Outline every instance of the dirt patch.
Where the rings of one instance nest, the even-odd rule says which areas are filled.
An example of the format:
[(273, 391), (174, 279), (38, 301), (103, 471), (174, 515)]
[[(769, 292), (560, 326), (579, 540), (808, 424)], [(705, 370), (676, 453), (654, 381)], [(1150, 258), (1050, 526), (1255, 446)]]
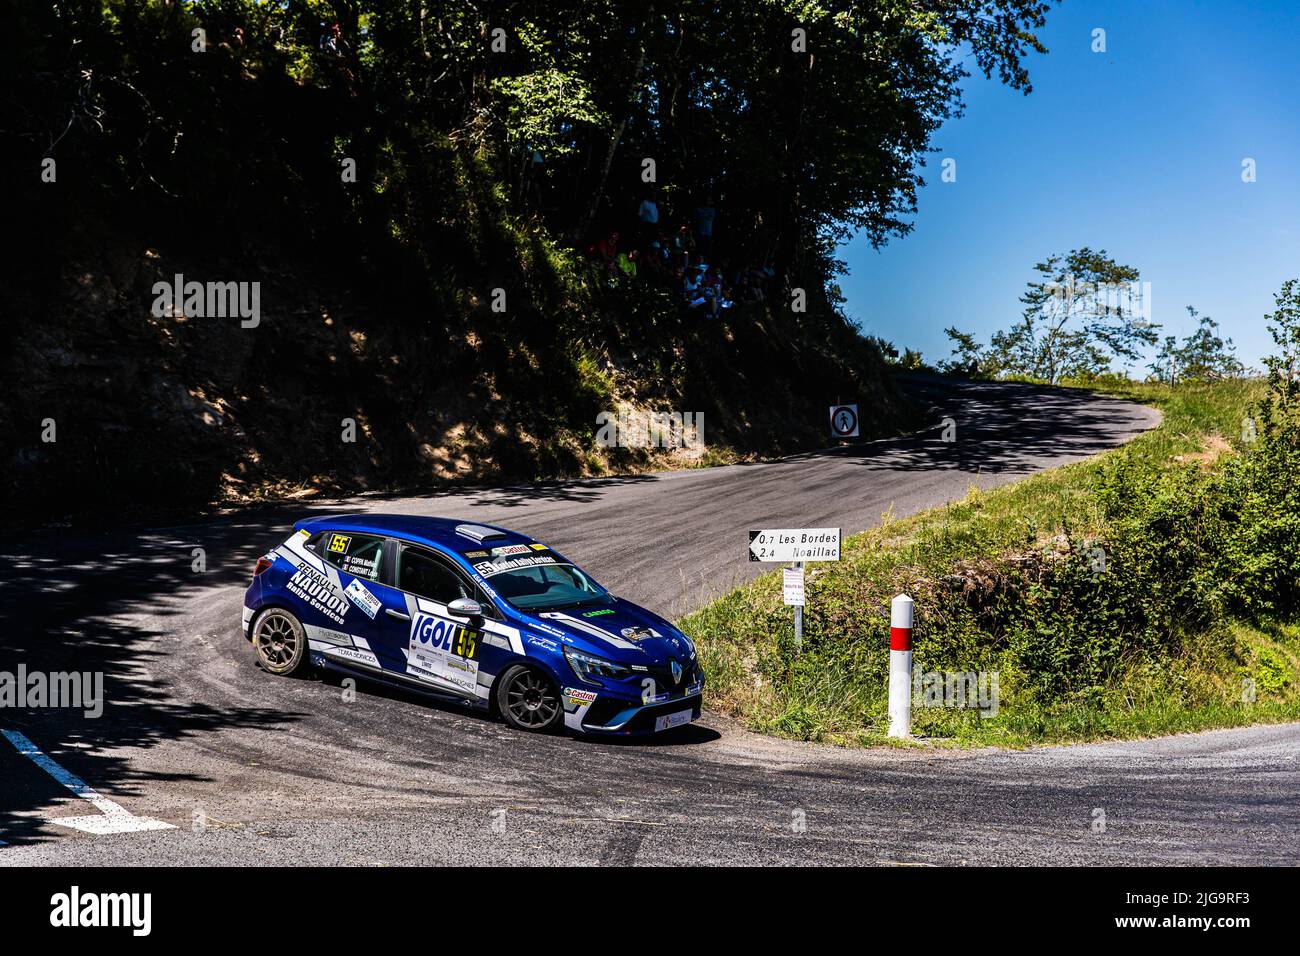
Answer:
[(1197, 452), (1174, 456), (1174, 460), (1181, 463), (1197, 463), (1204, 469), (1209, 470), (1224, 454), (1231, 454), (1233, 450), (1231, 445), (1221, 436), (1217, 434), (1212, 434), (1205, 439), (1202, 449)]

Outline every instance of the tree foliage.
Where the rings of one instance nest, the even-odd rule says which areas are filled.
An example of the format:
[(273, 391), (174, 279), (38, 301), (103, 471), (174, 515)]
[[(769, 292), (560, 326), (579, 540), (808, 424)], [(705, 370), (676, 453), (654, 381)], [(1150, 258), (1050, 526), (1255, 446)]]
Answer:
[(1176, 336), (1166, 336), (1156, 357), (1149, 367), (1157, 380), (1172, 384), (1181, 381), (1207, 382), (1225, 378), (1238, 377), (1244, 373), (1244, 367), (1235, 355), (1235, 349), (1231, 338), (1225, 339), (1219, 335), (1219, 324), (1209, 316), (1201, 314), (1191, 305), (1186, 308), (1191, 319), (1198, 324), (1196, 330), (1179, 342)]
[(1098, 375), (1110, 369), (1114, 361), (1131, 362), (1140, 358), (1142, 347), (1156, 343), (1158, 326), (1145, 318), (1140, 274), (1137, 268), (1117, 262), (1105, 252), (1083, 247), (1064, 254), (1054, 254), (1033, 267), (1038, 277), (1030, 281), (1020, 300), (1024, 307), (1020, 320), (1009, 329), (994, 332), (987, 347), (981, 350), (973, 336), (951, 327), (945, 332), (954, 343), (954, 358), (945, 365), (949, 370), (988, 376), (1007, 375), (1027, 376), (1053, 383), (1067, 377)]
[[(422, 217), (448, 213), (437, 205), (445, 184), (420, 183), (420, 157), (448, 145), (485, 165), (517, 211), (540, 219), (561, 236), (628, 219), (642, 190), (641, 162), (652, 157), (665, 198), (685, 210), (709, 195), (719, 212), (720, 238), (739, 258), (773, 262), (823, 281), (836, 269), (829, 250), (855, 231), (876, 245), (907, 230), (932, 133), (961, 109), (959, 84), (969, 57), (985, 73), (1028, 93), (1027, 54), (1044, 49), (1033, 32), (1043, 24), (1048, 0), (741, 0), (737, 2), (580, 0), (334, 0), (147, 2), (143, 0), (63, 0), (19, 8), (8, 34), (15, 43), (5, 66), (16, 167), (30, 171), (42, 155), (82, 166), (100, 195), (212, 214), (209, 226), (253, 216), (326, 234), (366, 219), (380, 234), (400, 227), (401, 206)], [(351, 201), (337, 188), (336, 161), (352, 157), (370, 194)], [(206, 35), (205, 52), (195, 52), (194, 30)]]

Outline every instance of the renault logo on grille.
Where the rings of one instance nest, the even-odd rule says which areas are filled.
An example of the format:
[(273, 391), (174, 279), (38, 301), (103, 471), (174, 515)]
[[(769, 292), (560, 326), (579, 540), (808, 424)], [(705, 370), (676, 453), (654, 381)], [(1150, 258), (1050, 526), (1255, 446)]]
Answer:
[(681, 664), (676, 660), (671, 660), (671, 671), (674, 683), (679, 684), (681, 683), (683, 670)]

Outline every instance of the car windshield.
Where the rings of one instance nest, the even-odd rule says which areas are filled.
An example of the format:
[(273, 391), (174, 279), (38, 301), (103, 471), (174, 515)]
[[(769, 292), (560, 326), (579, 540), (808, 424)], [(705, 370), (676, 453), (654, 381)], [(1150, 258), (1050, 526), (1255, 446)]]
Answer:
[(490, 576), (490, 584), (499, 596), (519, 610), (556, 610), (592, 604), (610, 603), (612, 599), (608, 592), (574, 565), (558, 563), (500, 571)]

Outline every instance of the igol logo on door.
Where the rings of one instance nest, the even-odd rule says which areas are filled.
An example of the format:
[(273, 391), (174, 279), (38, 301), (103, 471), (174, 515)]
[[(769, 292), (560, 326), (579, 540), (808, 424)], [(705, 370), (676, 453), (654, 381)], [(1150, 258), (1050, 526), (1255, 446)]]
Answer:
[(477, 633), (449, 621), (428, 615), (421, 615), (415, 619), (414, 634), (419, 643), (428, 645), (434, 649), (440, 649), (466, 659), (474, 659), (477, 647)]

